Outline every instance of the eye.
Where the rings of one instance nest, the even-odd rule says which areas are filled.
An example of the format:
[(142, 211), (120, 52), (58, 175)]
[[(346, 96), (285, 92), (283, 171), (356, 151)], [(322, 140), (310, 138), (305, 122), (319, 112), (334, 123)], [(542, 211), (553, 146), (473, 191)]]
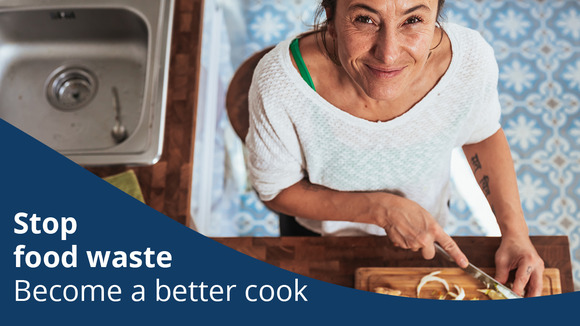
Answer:
[(355, 17), (355, 22), (359, 23), (368, 24), (374, 24), (374, 22), (371, 17), (363, 15), (362, 15)]
[(407, 25), (417, 24), (418, 23), (423, 22), (423, 21), (420, 17), (416, 16), (411, 16), (406, 20), (404, 24)]

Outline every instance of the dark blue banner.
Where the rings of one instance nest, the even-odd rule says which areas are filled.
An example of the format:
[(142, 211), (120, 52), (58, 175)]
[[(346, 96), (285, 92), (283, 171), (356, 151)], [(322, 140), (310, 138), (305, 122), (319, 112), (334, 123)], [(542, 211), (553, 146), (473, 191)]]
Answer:
[(1, 255), (2, 277), (0, 292), (2, 296), (0, 325), (164, 325), (178, 323), (197, 325), (218, 325), (243, 322), (254, 325), (397, 324), (495, 324), (531, 322), (536, 323), (561, 321), (574, 322), (580, 302), (580, 292), (541, 298), (504, 301), (456, 302), (391, 297), (337, 286), (289, 272), (244, 255), (220, 244), (172, 220), (138, 201), (0, 119), (0, 137), (2, 145), (1, 174), (2, 251)]

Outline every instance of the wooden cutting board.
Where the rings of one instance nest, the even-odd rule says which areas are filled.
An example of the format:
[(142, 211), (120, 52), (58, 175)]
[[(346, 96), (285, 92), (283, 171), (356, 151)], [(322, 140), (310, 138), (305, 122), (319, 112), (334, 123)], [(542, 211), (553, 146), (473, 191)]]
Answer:
[[(376, 268), (358, 268), (355, 273), (355, 288), (366, 291), (375, 292), (376, 287), (384, 287), (402, 291), (401, 295), (416, 298), (416, 290), (420, 281), (424, 276), (436, 271), (442, 271), (437, 276), (447, 281), (452, 290), (455, 283), (464, 289), (466, 295), (465, 300), (477, 299), (482, 300), (487, 300), (490, 298), (476, 290), (486, 288), (482, 283), (472, 277), (459, 268), (407, 268), (403, 267), (393, 268), (374, 267)], [(559, 269), (553, 268), (546, 268), (543, 277), (543, 288), (542, 295), (562, 294)], [(423, 286), (420, 295), (421, 298), (438, 299), (440, 295), (446, 293), (444, 286), (438, 282), (429, 282)], [(496, 269), (482, 268), (483, 271), (493, 276)]]

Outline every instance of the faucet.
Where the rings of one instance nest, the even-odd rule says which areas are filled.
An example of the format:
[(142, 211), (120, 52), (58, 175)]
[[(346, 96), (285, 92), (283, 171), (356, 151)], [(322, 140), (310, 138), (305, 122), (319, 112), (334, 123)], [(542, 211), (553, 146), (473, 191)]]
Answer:
[(111, 133), (113, 138), (117, 144), (121, 143), (128, 137), (128, 133), (126, 127), (122, 124), (121, 115), (121, 110), (118, 92), (116, 87), (112, 87), (113, 101), (113, 107), (115, 111), (115, 124), (113, 128)]

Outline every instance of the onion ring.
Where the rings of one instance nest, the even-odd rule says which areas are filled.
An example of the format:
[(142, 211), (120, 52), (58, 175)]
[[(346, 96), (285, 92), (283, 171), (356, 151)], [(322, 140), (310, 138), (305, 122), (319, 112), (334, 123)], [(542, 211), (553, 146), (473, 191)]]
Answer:
[(423, 286), (429, 282), (438, 282), (442, 284), (445, 288), (447, 292), (445, 296), (441, 297), (444, 298), (448, 295), (454, 298), (453, 300), (463, 300), (465, 297), (465, 293), (464, 289), (455, 284), (452, 286), (457, 290), (457, 294), (450, 291), (449, 285), (447, 281), (437, 276), (441, 271), (435, 271), (423, 277), (417, 287), (417, 298), (420, 298), (420, 292)]

